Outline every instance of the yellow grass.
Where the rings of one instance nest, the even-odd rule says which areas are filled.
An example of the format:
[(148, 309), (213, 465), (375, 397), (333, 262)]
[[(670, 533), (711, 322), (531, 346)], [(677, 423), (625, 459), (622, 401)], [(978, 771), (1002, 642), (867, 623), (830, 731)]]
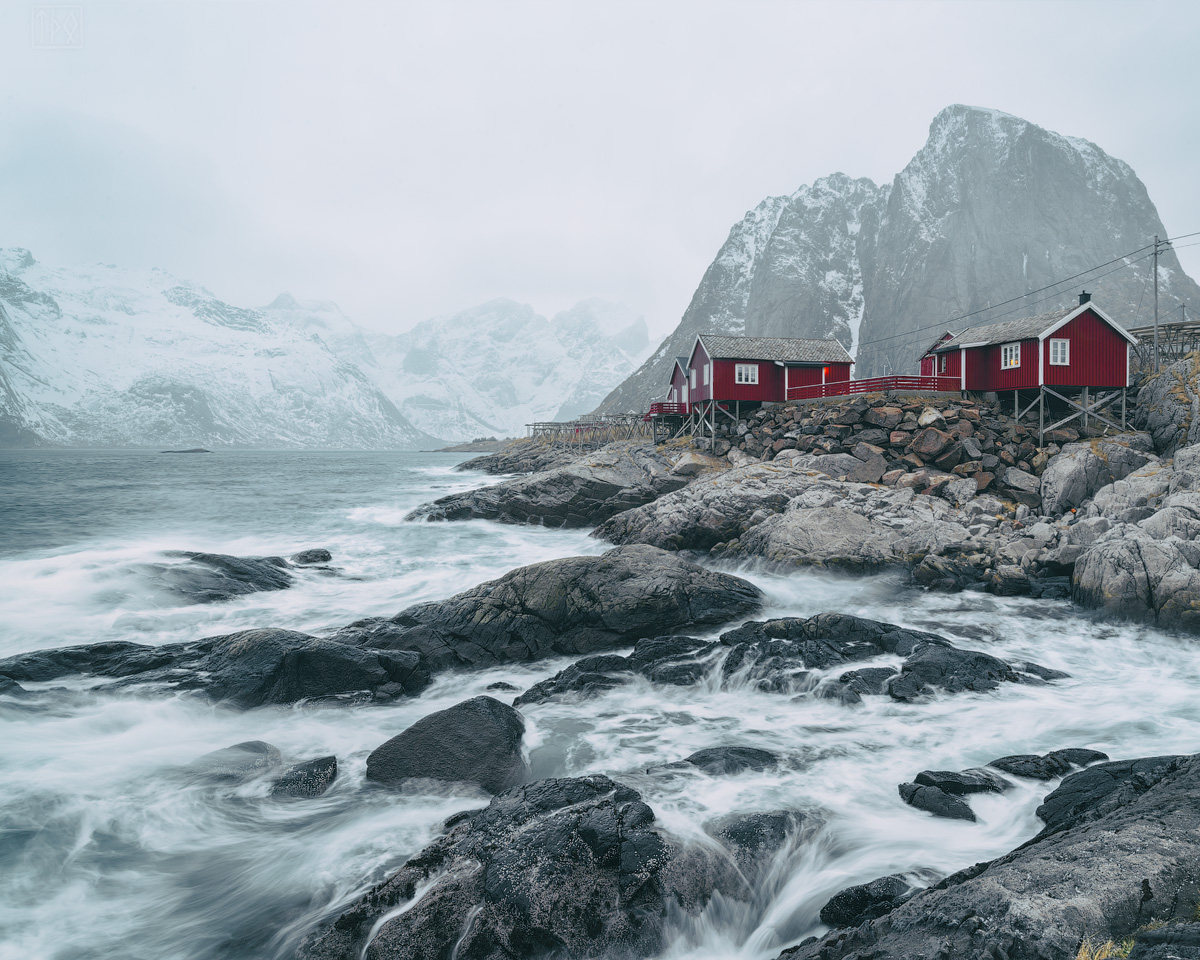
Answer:
[(1111, 960), (1111, 958), (1127, 958), (1135, 943), (1131, 938), (1118, 943), (1111, 940), (1100, 942), (1088, 936), (1081, 945), (1076, 960)]

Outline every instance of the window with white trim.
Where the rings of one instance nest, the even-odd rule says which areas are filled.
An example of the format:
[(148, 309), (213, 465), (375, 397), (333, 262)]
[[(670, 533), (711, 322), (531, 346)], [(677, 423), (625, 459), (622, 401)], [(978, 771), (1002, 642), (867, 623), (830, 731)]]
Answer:
[(703, 368), (703, 382), (706, 386), (710, 383), (710, 379), (711, 363), (707, 363)]
[(757, 384), (759, 381), (759, 369), (758, 364), (735, 364), (735, 383), (740, 384)]
[(1004, 344), (1001, 349), (1001, 369), (1007, 369), (1016, 368), (1020, 366), (1020, 342), (1014, 343)]
[(939, 356), (939, 372), (942, 374), (946, 374), (948, 367), (948, 355), (944, 353)]
[(1051, 365), (1069, 365), (1070, 340), (1066, 339), (1050, 339), (1049, 361)]
[(693, 391), (696, 387), (696, 372), (694, 368), (690, 372), (690, 386)]

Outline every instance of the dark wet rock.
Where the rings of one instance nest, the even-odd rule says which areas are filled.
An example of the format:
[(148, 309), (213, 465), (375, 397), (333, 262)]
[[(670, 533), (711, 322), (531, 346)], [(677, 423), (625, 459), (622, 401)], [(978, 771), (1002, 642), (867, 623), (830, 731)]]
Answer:
[(515, 692), (519, 689), (516, 685), (503, 681), (498, 681), (487, 685), (485, 689), (492, 692)]
[(1063, 776), (1075, 766), (1082, 766), (1109, 759), (1108, 755), (1098, 751), (1081, 748), (1069, 748), (1048, 753), (1044, 755), (1012, 755), (993, 760), (987, 765), (1012, 775), (1041, 780), (1048, 780)]
[(367, 760), (366, 777), (391, 788), (402, 788), (407, 781), (416, 779), (473, 784), (490, 793), (498, 793), (523, 781), (528, 776), (528, 767), (521, 750), (525, 725), (521, 715), (513, 708), (491, 697), (479, 696), (427, 716), (372, 751)]
[(1186, 756), (1174, 755), (1101, 763), (1087, 768), (1066, 778), (1057, 789), (1051, 792), (1037, 809), (1036, 814), (1047, 825), (1040, 836), (1059, 832), (1099, 819), (1108, 813), (1127, 805), (1167, 777), (1175, 774), (1193, 758)]
[(411, 907), (379, 925), (366, 956), (372, 960), (445, 960), (452, 955), (477, 960), (562, 957), (653, 957), (665, 946), (664, 923), (670, 909), (699, 910), (711, 890), (712, 875), (692, 868), (689, 857), (654, 830), (654, 814), (635, 791), (600, 775), (575, 779), (541, 781), (505, 791), (481, 811), (461, 815), (448, 823), (448, 831), (300, 948), (300, 960), (358, 960), (377, 922), (411, 900), (419, 888), (436, 875), (442, 878)]
[(702, 749), (685, 758), (681, 763), (687, 764), (713, 776), (733, 775), (747, 771), (762, 771), (776, 766), (779, 761), (778, 755), (769, 751), (745, 746), (722, 746)]
[(294, 579), (287, 569), (287, 561), (279, 557), (245, 558), (215, 554), (181, 551), (172, 551), (164, 555), (174, 558), (181, 558), (185, 562), (165, 564), (148, 564), (147, 569), (153, 582), (188, 603), (210, 603), (224, 601), (257, 592), (283, 590), (293, 585)]
[(1068, 960), (1075, 957), (1083, 934), (1118, 940), (1133, 936), (1144, 944), (1142, 956), (1157, 959), (1171, 954), (1148, 952), (1158, 947), (1146, 926), (1166, 921), (1164, 940), (1187, 928), (1175, 921), (1191, 919), (1200, 891), (1195, 863), (1200, 862), (1200, 756), (1150, 758), (1101, 764), (1071, 775), (1047, 797), (1041, 814), (1047, 821), (1047, 830), (1002, 857), (969, 867), (918, 893), (883, 917), (785, 950), (782, 956), (792, 960), (846, 960), (870, 956), (874, 960), (913, 960), (918, 957), (972, 960)]
[(101, 643), (35, 651), (0, 660), (0, 675), (22, 682), (43, 682), (77, 674), (115, 678), (132, 676), (172, 665), (178, 657), (181, 645), (151, 646), (122, 641)]
[(1200, 960), (1200, 924), (1189, 920), (1185, 920), (1150, 929), (1137, 931), (1135, 935), (1135, 944), (1128, 956), (1128, 960)]
[(749, 582), (733, 576), (705, 569), (679, 556), (649, 546), (637, 545), (613, 549), (600, 556), (573, 557), (525, 566), (447, 600), (412, 606), (391, 619), (361, 621), (337, 632), (334, 639), (369, 647), (421, 651), (434, 669), (456, 666), (482, 666), (538, 660), (552, 656), (591, 654), (631, 645), (639, 640), (686, 629), (721, 625), (759, 608), (762, 593)]
[(985, 768), (973, 768), (962, 771), (923, 771), (916, 776), (915, 783), (922, 786), (934, 787), (954, 796), (961, 796), (979, 793), (1002, 793), (1012, 788), (1013, 784)]
[(430, 673), (419, 653), (368, 650), (287, 630), (261, 629), (198, 641), (154, 647), (125, 643), (107, 643), (36, 652), (0, 661), (0, 675), (19, 680), (50, 680), (74, 674), (113, 681), (120, 685), (153, 684), (175, 689), (200, 691), (209, 697), (244, 708), (322, 698), (388, 699), (418, 693), (430, 683)]
[(903, 875), (892, 875), (878, 878), (867, 883), (855, 885), (839, 891), (820, 909), (821, 922), (833, 927), (855, 927), (866, 921), (876, 919), (887, 914), (910, 898), (916, 890)]
[(860, 700), (862, 695), (881, 695), (886, 693), (887, 683), (892, 677), (897, 675), (898, 670), (890, 667), (881, 667), (877, 668), (863, 668), (846, 672), (838, 678), (838, 683), (846, 693), (852, 693)]
[(272, 788), (272, 797), (311, 798), (323, 795), (337, 778), (338, 766), (336, 756), (327, 756), (295, 764), (287, 769), (275, 782)]
[(182, 769), (189, 775), (213, 782), (234, 784), (247, 782), (272, 772), (282, 765), (281, 753), (275, 746), (262, 741), (247, 741), (204, 754)]
[(305, 550), (295, 554), (290, 558), (292, 563), (300, 566), (322, 564), (332, 561), (332, 554), (327, 549), (319, 548), (314, 548)]
[(628, 657), (612, 654), (584, 658), (555, 675), (534, 685), (514, 701), (515, 706), (544, 702), (552, 698), (567, 694), (589, 697), (598, 695), (609, 689), (626, 684), (636, 675), (640, 674), (652, 682), (675, 686), (695, 684), (707, 671), (707, 661), (704, 655), (716, 649), (716, 645), (688, 637), (665, 636), (644, 639), (638, 642)]
[(982, 692), (995, 689), (1003, 682), (1019, 682), (1022, 677), (1009, 663), (984, 653), (946, 646), (930, 644), (921, 648), (906, 660), (899, 675), (888, 682), (888, 694), (896, 700), (912, 700), (935, 689), (949, 693), (969, 691)]
[(205, 641), (209, 649), (198, 665), (199, 674), (193, 680), (212, 697), (246, 708), (271, 703), (291, 703), (301, 700), (370, 694), (385, 699), (418, 693), (430, 683), (430, 673), (418, 655), (365, 650), (284, 630), (253, 630)]
[(936, 787), (911, 783), (899, 784), (898, 791), (904, 803), (942, 818), (966, 820), (975, 823), (976, 816), (969, 806), (962, 800)]
[(6, 696), (14, 698), (24, 698), (29, 696), (29, 691), (25, 690), (17, 681), (5, 676), (0, 676), (0, 696)]
[(552, 677), (533, 685), (513, 702), (515, 706), (539, 703), (570, 693), (576, 693), (586, 697), (595, 696), (606, 690), (623, 685), (632, 673), (629, 658), (613, 654), (583, 658)]
[(739, 868), (749, 879), (753, 879), (785, 845), (790, 837), (798, 831), (806, 819), (804, 814), (790, 809), (746, 814), (732, 814), (704, 823), (704, 830), (731, 853)]
[(456, 520), (478, 518), (510, 523), (533, 523), (558, 528), (592, 526), (618, 513), (647, 503), (686, 484), (678, 472), (672, 472), (672, 462), (651, 444), (613, 443), (600, 450), (547, 470), (463, 493), (448, 495), (414, 510), (405, 518), (409, 520)]

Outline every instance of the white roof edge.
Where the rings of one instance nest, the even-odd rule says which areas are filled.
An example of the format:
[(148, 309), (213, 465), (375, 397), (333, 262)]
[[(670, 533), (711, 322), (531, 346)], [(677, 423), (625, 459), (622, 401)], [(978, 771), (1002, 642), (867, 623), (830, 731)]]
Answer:
[(1126, 339), (1130, 343), (1136, 345), (1139, 341), (1130, 334), (1118, 323), (1092, 301), (1080, 305), (1070, 313), (1047, 329), (1039, 335), (1039, 340), (1044, 340), (1072, 320), (1089, 309), (1097, 315)]

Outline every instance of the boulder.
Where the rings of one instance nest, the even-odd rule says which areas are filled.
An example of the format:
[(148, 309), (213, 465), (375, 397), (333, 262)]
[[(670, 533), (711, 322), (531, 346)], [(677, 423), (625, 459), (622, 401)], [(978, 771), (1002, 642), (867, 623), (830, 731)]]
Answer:
[(688, 477), (719, 464), (727, 468), (727, 461), (689, 452), (674, 465), (651, 444), (620, 442), (529, 476), (523, 476), (463, 493), (449, 495), (413, 510), (405, 520), (454, 520), (480, 518), (506, 523), (530, 523), (559, 528), (589, 527), (625, 510), (652, 501), (663, 494), (684, 486)]
[(761, 771), (776, 766), (779, 760), (778, 755), (766, 750), (742, 746), (725, 746), (702, 749), (685, 758), (681, 763), (688, 764), (712, 776), (734, 775), (748, 770)]
[(1126, 436), (1100, 439), (1065, 445), (1059, 453), (1049, 459), (1041, 478), (1041, 491), (1043, 506), (1048, 515), (1059, 516), (1081, 505), (1101, 488), (1127, 476), (1156, 458), (1153, 453), (1149, 434), (1131, 434)]
[(928, 462), (939, 455), (954, 442), (954, 438), (949, 434), (933, 427), (926, 427), (914, 436), (909, 447), (910, 451)]
[(371, 650), (287, 630), (260, 629), (184, 643), (149, 646), (126, 643), (106, 643), (34, 652), (0, 661), (0, 675), (19, 680), (49, 680), (77, 674), (109, 681), (118, 686), (150, 684), (168, 690), (196, 690), (213, 699), (243, 708), (321, 698), (387, 699), (419, 693), (432, 681), (424, 656), (416, 652)]
[(746, 814), (730, 814), (705, 823), (703, 829), (731, 853), (742, 873), (752, 880), (763, 871), (770, 861), (786, 844), (789, 838), (797, 832), (807, 819), (803, 813), (791, 810), (781, 810)]
[(528, 767), (521, 751), (525, 725), (521, 715), (514, 709), (491, 697), (479, 696), (427, 716), (372, 751), (367, 760), (366, 775), (367, 779), (398, 790), (411, 780), (427, 780), (471, 784), (494, 794), (520, 783), (528, 776)]
[(868, 483), (872, 484), (879, 483), (887, 469), (888, 464), (883, 456), (877, 454), (862, 462), (845, 476), (846, 482)]
[(761, 592), (746, 580), (707, 569), (658, 548), (639, 544), (612, 549), (602, 555), (558, 559), (520, 568), (449, 599), (412, 606), (390, 619), (360, 621), (337, 632), (335, 639), (372, 648), (418, 651), (434, 669), (532, 661), (552, 656), (592, 654), (634, 644), (637, 640), (694, 628), (718, 626), (756, 610), (761, 602)]
[(1003, 481), (1005, 486), (1019, 492), (1034, 495), (1040, 494), (1042, 481), (1037, 476), (1011, 466), (1004, 474)]
[(290, 558), (292, 563), (299, 566), (317, 565), (327, 563), (332, 560), (332, 554), (327, 549), (319, 548), (314, 548), (302, 551), (295, 554)]
[[(744, 883), (733, 870), (694, 869), (694, 856), (660, 835), (654, 827), (655, 815), (635, 791), (602, 775), (574, 779), (546, 780), (511, 789), (495, 797), (485, 809), (459, 815), (447, 823), (447, 832), (301, 946), (298, 960), (444, 960), (451, 957), (497, 960), (558, 957), (655, 956), (666, 946), (665, 922), (671, 914), (699, 912), (714, 886), (722, 885), (744, 896)], [(436, 887), (424, 889), (436, 877)]]
[(958, 819), (975, 822), (977, 818), (969, 805), (960, 799), (936, 787), (909, 783), (899, 784), (898, 792), (905, 803), (938, 817), (949, 819)]
[(1028, 679), (1012, 665), (986, 653), (956, 648), (949, 645), (926, 644), (906, 659), (899, 674), (888, 682), (887, 693), (895, 700), (910, 701), (934, 689), (952, 693), (968, 691), (982, 692), (996, 689), (1001, 682), (1019, 682)]
[(1047, 798), (1038, 814), (1048, 821), (1046, 830), (1002, 857), (969, 867), (916, 894), (883, 917), (809, 941), (782, 952), (787, 960), (841, 960), (868, 955), (877, 960), (944, 957), (977, 960), (1004, 956), (1026, 960), (1062, 960), (1075, 957), (1085, 932), (1107, 939), (1144, 938), (1163, 921), (1190, 919), (1200, 890), (1194, 866), (1200, 858), (1200, 807), (1193, 801), (1200, 788), (1200, 757), (1164, 757), (1095, 766), (1070, 776)]
[(1002, 793), (1013, 787), (1012, 783), (984, 768), (974, 768), (962, 771), (921, 771), (914, 780), (917, 785), (934, 787), (954, 796), (961, 796), (979, 793)]
[(246, 741), (205, 754), (188, 764), (183, 770), (188, 775), (216, 783), (238, 784), (248, 782), (278, 769), (282, 764), (281, 752), (275, 746), (262, 741)]
[(498, 451), (468, 460), (457, 465), (454, 470), (464, 472), (481, 472), (493, 475), (524, 474), (545, 471), (569, 464), (578, 458), (578, 452), (539, 438), (518, 438)]
[(1163, 456), (1172, 456), (1178, 448), (1200, 443), (1200, 418), (1195, 415), (1200, 406), (1200, 357), (1191, 355), (1161, 370), (1159, 374), (1150, 377), (1137, 393), (1136, 420), (1139, 427), (1151, 435), (1156, 450)]
[(323, 795), (336, 779), (338, 768), (336, 756), (326, 756), (295, 764), (288, 768), (275, 782), (272, 787), (272, 796), (291, 798), (311, 798)]
[(1109, 759), (1108, 755), (1098, 751), (1081, 748), (1069, 748), (1048, 753), (1044, 755), (1015, 755), (1003, 757), (989, 762), (990, 766), (1012, 775), (1041, 780), (1055, 779), (1069, 772), (1075, 766), (1083, 766), (1100, 761)]
[(944, 428), (946, 421), (941, 411), (931, 407), (925, 407), (918, 418), (918, 426), (922, 428), (935, 427)]
[(862, 923), (885, 915), (910, 898), (916, 890), (902, 875), (891, 875), (846, 888), (836, 894), (821, 908), (819, 916), (822, 922), (833, 927), (856, 927)]
[(890, 430), (899, 425), (904, 418), (904, 411), (898, 407), (886, 406), (872, 408), (865, 412), (862, 418), (864, 422), (882, 429)]
[(242, 558), (224, 555), (184, 551), (168, 551), (163, 555), (183, 562), (145, 564), (140, 569), (152, 583), (182, 601), (194, 604), (221, 602), (258, 592), (283, 590), (293, 585), (294, 577), (288, 571), (288, 562), (280, 557)]

